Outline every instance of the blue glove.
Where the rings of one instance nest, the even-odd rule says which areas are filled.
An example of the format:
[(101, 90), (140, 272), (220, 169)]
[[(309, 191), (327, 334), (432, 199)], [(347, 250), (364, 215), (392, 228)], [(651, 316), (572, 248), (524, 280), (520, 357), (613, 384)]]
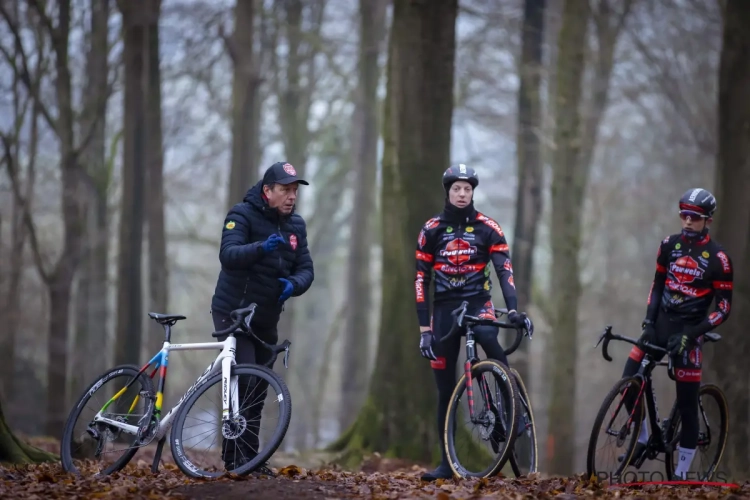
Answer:
[(277, 247), (279, 243), (285, 241), (281, 235), (274, 233), (266, 240), (262, 243), (261, 247), (263, 248), (264, 252), (268, 253), (274, 251)]
[(293, 284), (288, 280), (283, 278), (279, 278), (279, 280), (282, 284), (284, 288), (280, 295), (279, 302), (283, 302), (287, 300), (291, 295), (293, 291)]

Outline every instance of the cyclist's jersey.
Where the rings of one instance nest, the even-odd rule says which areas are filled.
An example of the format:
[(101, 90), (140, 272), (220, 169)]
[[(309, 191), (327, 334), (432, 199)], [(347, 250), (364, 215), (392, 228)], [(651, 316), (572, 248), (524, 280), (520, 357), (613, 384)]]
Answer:
[(476, 297), (489, 299), (492, 286), (488, 264), (492, 262), (499, 280), (506, 306), (510, 310), (516, 309), (517, 301), (508, 244), (500, 225), (492, 219), (478, 212), (474, 212), (472, 216), (463, 222), (456, 222), (449, 220), (442, 214), (428, 220), (419, 233), (416, 252), (416, 271), (415, 286), (417, 310), (420, 326), (430, 326), (429, 300), (428, 295), (433, 273), (435, 281), (434, 302), (458, 301)]
[[(647, 318), (655, 321), (660, 309), (664, 310), (680, 318), (687, 324), (692, 325), (691, 329), (697, 336), (705, 333), (724, 322), (729, 316), (731, 308), (733, 283), (733, 272), (731, 260), (722, 247), (707, 235), (699, 240), (690, 240), (679, 234), (667, 237), (662, 241), (657, 254), (656, 270), (648, 300)], [(716, 298), (716, 309), (709, 314), (709, 307)]]

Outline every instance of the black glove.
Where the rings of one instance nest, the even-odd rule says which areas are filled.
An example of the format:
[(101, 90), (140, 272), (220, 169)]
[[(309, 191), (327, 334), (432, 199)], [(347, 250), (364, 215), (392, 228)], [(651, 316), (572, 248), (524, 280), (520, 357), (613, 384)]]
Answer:
[(426, 358), (431, 360), (435, 360), (437, 359), (433, 352), (432, 345), (434, 342), (434, 336), (430, 329), (426, 331), (422, 332), (421, 331), (420, 344), (419, 346), (421, 351), (421, 355)]
[(642, 324), (642, 333), (640, 338), (639, 338), (637, 346), (642, 349), (645, 347), (645, 343), (649, 343), (653, 344), (656, 338), (656, 334), (653, 321), (648, 319), (645, 319)]
[(680, 335), (675, 335), (669, 338), (668, 342), (667, 347), (670, 352), (671, 356), (678, 356), (682, 355), (685, 350), (690, 348), (692, 343), (693, 339), (690, 335), (686, 334), (682, 334)]
[(514, 310), (513, 310), (508, 313), (508, 319), (510, 323), (518, 328), (522, 328), (526, 331), (526, 335), (530, 338), (532, 337), (534, 329), (532, 321), (524, 314), (523, 315)]

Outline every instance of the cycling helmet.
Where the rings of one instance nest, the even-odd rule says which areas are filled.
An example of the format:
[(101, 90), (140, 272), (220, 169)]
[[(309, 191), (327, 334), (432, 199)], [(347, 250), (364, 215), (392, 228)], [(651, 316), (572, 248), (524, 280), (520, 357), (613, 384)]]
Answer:
[(683, 212), (692, 213), (705, 217), (711, 217), (715, 211), (717, 206), (716, 200), (712, 193), (707, 190), (700, 188), (697, 188), (686, 191), (679, 200), (679, 208), (681, 214)]
[(474, 169), (463, 164), (459, 164), (450, 167), (444, 172), (442, 181), (445, 190), (447, 193), (453, 183), (459, 180), (467, 181), (475, 190), (479, 182), (478, 175)]

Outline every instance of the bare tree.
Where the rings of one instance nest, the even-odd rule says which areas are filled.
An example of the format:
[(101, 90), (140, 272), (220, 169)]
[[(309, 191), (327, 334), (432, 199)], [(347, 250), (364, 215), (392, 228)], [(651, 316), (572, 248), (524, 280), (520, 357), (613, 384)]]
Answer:
[(353, 149), (355, 181), (354, 196), (356, 201), (351, 223), (347, 289), (348, 303), (343, 352), (343, 373), (341, 391), (340, 425), (343, 429), (352, 423), (363, 400), (367, 388), (369, 331), (369, 311), (371, 306), (370, 279), (371, 232), (372, 211), (375, 207), (378, 131), (378, 103), (377, 92), (380, 69), (378, 62), (386, 32), (386, 8), (389, 0), (360, 0), (360, 37), (357, 97), (353, 123), (353, 129), (357, 135)]
[(750, 419), (750, 398), (747, 391), (748, 381), (746, 353), (750, 347), (745, 328), (750, 318), (750, 206), (747, 202), (747, 194), (750, 189), (750, 99), (747, 92), (750, 82), (750, 4), (739, 0), (727, 0), (724, 9), (724, 27), (719, 76), (718, 109), (718, 142), (716, 192), (719, 205), (715, 227), (716, 236), (733, 260), (734, 282), (732, 316), (720, 329), (724, 339), (707, 350), (707, 368), (724, 391), (729, 402), (729, 420), (740, 424), (733, 427), (727, 443), (726, 467), (735, 474), (750, 470), (750, 458), (748, 451), (750, 436), (747, 426), (742, 424)]

